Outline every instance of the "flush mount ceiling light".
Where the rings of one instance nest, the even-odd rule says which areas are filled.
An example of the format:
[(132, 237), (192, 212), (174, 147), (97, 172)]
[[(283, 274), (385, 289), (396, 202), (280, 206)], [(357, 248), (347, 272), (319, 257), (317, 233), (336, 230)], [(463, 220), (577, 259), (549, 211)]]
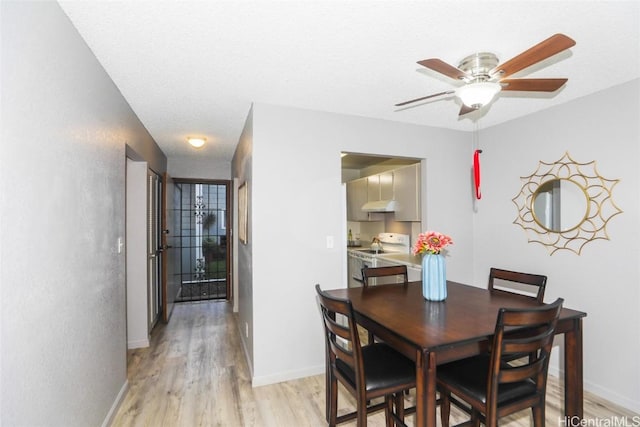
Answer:
[(198, 148), (202, 147), (205, 143), (206, 142), (206, 138), (196, 137), (188, 137), (187, 140), (189, 144), (196, 148)]
[(491, 82), (479, 82), (477, 83), (473, 83), (460, 87), (457, 91), (457, 95), (466, 106), (477, 109), (491, 102), (497, 93), (501, 91), (501, 86), (499, 83)]

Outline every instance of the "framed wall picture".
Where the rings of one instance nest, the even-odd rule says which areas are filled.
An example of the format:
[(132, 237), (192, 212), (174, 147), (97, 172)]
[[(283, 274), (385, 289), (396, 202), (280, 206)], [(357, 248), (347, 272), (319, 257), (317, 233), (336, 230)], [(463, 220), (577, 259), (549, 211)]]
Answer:
[(246, 245), (248, 242), (248, 186), (247, 182), (245, 182), (239, 186), (238, 191), (238, 206), (239, 222), (238, 220), (239, 229), (238, 234), (240, 242)]

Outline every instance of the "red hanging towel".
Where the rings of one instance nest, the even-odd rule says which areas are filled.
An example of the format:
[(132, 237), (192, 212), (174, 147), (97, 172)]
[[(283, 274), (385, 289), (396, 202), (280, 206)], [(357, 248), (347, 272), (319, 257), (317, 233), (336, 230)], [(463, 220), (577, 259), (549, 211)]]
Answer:
[(476, 197), (477, 199), (481, 199), (480, 181), (480, 165), (479, 154), (482, 153), (482, 150), (475, 150), (473, 160), (474, 176), (474, 180), (476, 193)]

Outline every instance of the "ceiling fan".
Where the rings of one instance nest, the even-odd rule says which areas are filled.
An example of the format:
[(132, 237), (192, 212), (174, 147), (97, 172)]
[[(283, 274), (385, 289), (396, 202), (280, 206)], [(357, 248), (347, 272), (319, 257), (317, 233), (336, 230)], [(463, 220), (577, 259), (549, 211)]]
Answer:
[(566, 35), (556, 34), (520, 54), (510, 60), (498, 65), (498, 59), (495, 54), (488, 52), (475, 53), (463, 59), (457, 67), (448, 64), (440, 59), (434, 58), (418, 61), (418, 64), (456, 80), (463, 81), (464, 85), (454, 90), (450, 90), (394, 104), (398, 107), (440, 96), (454, 94), (462, 101), (462, 105), (459, 116), (475, 111), (490, 103), (500, 91), (519, 91), (552, 92), (560, 88), (569, 79), (563, 78), (524, 78), (508, 79), (509, 76), (532, 65), (563, 51), (575, 45), (575, 41)]

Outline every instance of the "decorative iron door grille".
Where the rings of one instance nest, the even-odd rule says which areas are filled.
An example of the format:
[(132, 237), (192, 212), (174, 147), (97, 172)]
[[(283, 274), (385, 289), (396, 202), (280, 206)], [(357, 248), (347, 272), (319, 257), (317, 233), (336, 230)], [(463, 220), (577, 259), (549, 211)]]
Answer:
[(228, 234), (227, 221), (228, 186), (224, 184), (181, 182), (176, 180), (175, 184), (179, 191), (179, 205), (177, 209), (181, 225), (179, 242), (180, 266), (180, 289), (177, 301), (188, 301), (212, 299), (227, 299), (227, 271), (228, 267), (227, 238)]

